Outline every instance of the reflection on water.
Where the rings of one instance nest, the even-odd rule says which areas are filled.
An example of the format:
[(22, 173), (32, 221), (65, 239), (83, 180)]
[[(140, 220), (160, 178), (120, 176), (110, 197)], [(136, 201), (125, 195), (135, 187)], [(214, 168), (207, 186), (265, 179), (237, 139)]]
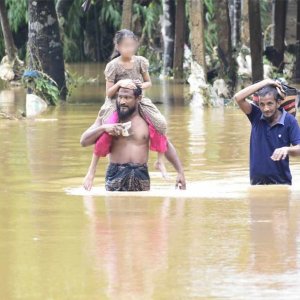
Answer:
[[(103, 83), (83, 86), (73, 93), (70, 104), (50, 109), (35, 120), (14, 121), (0, 120), (0, 226), (0, 266), (1, 272), (0, 299), (231, 299), (299, 299), (300, 289), (300, 222), (300, 167), (296, 159), (292, 160), (294, 187), (249, 187), (248, 164), (249, 126), (247, 119), (236, 109), (232, 108), (202, 110), (184, 105), (182, 86), (169, 83), (154, 82), (154, 86), (148, 94), (166, 115), (169, 123), (169, 135), (184, 163), (189, 190), (180, 192), (173, 190), (175, 175), (169, 164), (172, 181), (163, 181), (152, 166), (156, 155), (150, 155), (150, 167), (152, 182), (152, 191), (148, 193), (116, 194), (106, 193), (103, 188), (106, 159), (100, 159), (95, 188), (91, 193), (82, 192), (80, 185), (90, 159), (92, 149), (79, 147), (79, 137), (82, 131), (93, 122), (104, 98)], [(12, 113), (25, 105), (22, 92), (1, 90), (0, 108)], [(95, 77), (99, 74), (101, 83), (103, 65), (71, 65), (78, 74)]]
[(5, 89), (0, 87), (0, 112), (3, 112), (9, 115), (14, 115), (22, 113), (25, 111), (25, 93), (23, 88), (19, 87), (15, 87), (11, 89)]

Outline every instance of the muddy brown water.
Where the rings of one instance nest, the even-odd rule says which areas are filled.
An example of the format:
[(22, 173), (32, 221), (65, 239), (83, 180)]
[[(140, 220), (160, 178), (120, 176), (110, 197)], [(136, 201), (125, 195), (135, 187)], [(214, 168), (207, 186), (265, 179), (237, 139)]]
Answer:
[[(293, 186), (249, 187), (248, 173), (249, 137), (250, 128), (247, 120), (237, 108), (200, 109), (183, 104), (183, 86), (157, 80), (148, 95), (155, 101), (169, 122), (168, 134), (183, 162), (188, 183), (187, 191), (174, 191), (175, 173), (168, 163), (170, 179), (165, 182), (153, 168), (155, 154), (150, 154), (151, 191), (146, 193), (106, 193), (103, 189), (106, 160), (101, 158), (93, 191), (88, 194), (82, 190), (81, 183), (90, 161), (92, 148), (82, 148), (79, 144), (79, 137), (83, 130), (93, 122), (103, 100), (104, 90), (102, 65), (89, 64), (69, 66), (78, 73), (93, 77), (100, 73), (100, 83), (83, 85), (73, 91), (69, 104), (50, 109), (35, 119), (22, 121), (0, 120), (0, 286), (0, 299), (300, 299), (300, 159), (292, 159)], [(10, 113), (24, 110), (24, 93), (23, 89), (5, 90), (0, 90), (0, 110)]]

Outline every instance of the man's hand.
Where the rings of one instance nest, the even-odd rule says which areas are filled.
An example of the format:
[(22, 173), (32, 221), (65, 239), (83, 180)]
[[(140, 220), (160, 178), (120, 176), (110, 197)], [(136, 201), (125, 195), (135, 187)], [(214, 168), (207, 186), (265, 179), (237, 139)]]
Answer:
[(278, 161), (286, 159), (286, 158), (289, 154), (290, 147), (281, 147), (283, 148), (279, 148), (275, 149), (275, 150), (272, 155), (271, 158), (274, 161)]
[(279, 82), (272, 79), (265, 79), (261, 81), (251, 85), (243, 89), (235, 94), (233, 98), (244, 113), (248, 115), (250, 114), (252, 110), (252, 105), (245, 99), (267, 85), (272, 85), (279, 89), (281, 95), (283, 92), (281, 85)]
[(125, 79), (118, 81), (118, 85), (123, 88), (134, 89), (136, 89), (136, 84), (130, 79)]
[(281, 87), (280, 83), (277, 81), (273, 79), (269, 78), (265, 79), (262, 81), (266, 84), (264, 85), (272, 85), (277, 87)]
[(176, 179), (176, 183), (175, 188), (178, 188), (182, 190), (186, 190), (186, 183), (184, 174), (180, 173), (179, 172)]
[(122, 135), (122, 132), (124, 128), (122, 124), (121, 123), (117, 123), (115, 124), (109, 124), (103, 125), (104, 127), (105, 133), (106, 131), (109, 135), (116, 136)]

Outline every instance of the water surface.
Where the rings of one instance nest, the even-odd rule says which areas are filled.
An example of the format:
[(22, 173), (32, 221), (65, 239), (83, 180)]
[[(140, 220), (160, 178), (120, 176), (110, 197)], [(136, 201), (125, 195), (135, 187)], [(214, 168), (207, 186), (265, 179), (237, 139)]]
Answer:
[[(250, 130), (247, 118), (236, 108), (200, 109), (185, 105), (183, 99), (183, 86), (157, 80), (148, 95), (155, 101), (166, 116), (169, 124), (168, 134), (184, 164), (188, 185), (188, 191), (174, 191), (175, 174), (169, 164), (170, 180), (164, 181), (152, 166), (157, 155), (151, 153), (150, 164), (152, 191), (147, 193), (105, 193), (103, 186), (107, 159), (101, 159), (97, 173), (94, 191), (85, 194), (80, 187), (91, 157), (92, 148), (80, 148), (79, 138), (83, 130), (93, 122), (104, 98), (103, 66), (91, 64), (69, 66), (79, 74), (95, 77), (99, 74), (100, 83), (80, 87), (74, 91), (69, 104), (50, 109), (36, 119), (19, 121), (0, 120), (0, 275), (0, 299), (250, 299), (299, 299), (300, 289), (300, 159), (292, 159), (293, 187), (278, 186), (268, 187), (250, 187), (248, 176), (249, 134)], [(20, 89), (0, 91), (0, 110), (13, 114), (24, 109), (24, 90)]]

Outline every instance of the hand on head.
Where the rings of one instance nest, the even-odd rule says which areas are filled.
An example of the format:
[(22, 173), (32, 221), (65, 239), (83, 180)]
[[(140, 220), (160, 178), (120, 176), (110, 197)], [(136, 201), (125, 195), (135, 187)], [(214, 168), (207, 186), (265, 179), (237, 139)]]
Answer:
[(139, 80), (133, 80), (134, 84), (139, 87), (142, 88), (142, 82)]
[(119, 83), (120, 87), (130, 89), (136, 89), (137, 87), (136, 83), (133, 80), (129, 79), (123, 79), (125, 80), (120, 80)]
[(275, 86), (277, 90), (277, 91), (282, 98), (286, 97), (285, 96), (285, 92), (282, 86), (282, 82), (278, 79), (272, 80), (274, 79), (270, 79), (270, 80), (269, 84)]

